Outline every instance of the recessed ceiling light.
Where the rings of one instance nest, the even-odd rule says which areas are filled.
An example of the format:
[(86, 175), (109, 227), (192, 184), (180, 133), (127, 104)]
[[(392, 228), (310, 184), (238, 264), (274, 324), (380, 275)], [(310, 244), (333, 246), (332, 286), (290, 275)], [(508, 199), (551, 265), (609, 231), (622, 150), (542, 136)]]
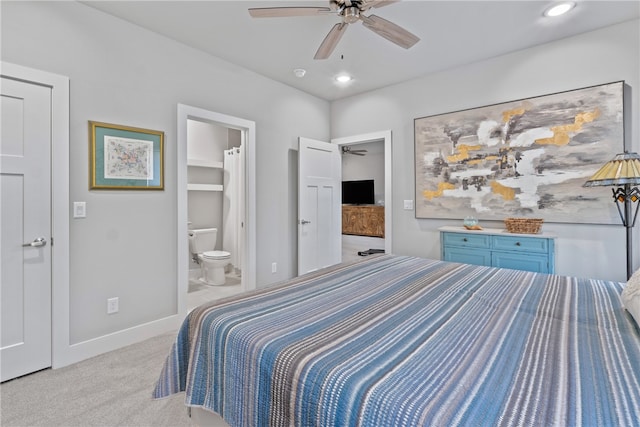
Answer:
[(553, 5), (546, 9), (543, 15), (549, 17), (554, 17), (562, 15), (566, 13), (575, 7), (576, 3), (574, 2), (562, 2)]
[(345, 83), (351, 81), (352, 79), (353, 78), (349, 75), (345, 74), (343, 74), (336, 76), (336, 80), (341, 83)]

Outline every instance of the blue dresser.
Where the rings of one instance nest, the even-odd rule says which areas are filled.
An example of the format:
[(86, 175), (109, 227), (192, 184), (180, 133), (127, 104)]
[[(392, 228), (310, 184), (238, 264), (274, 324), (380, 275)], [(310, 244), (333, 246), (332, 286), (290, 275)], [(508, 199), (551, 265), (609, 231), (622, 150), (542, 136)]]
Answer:
[(555, 236), (549, 233), (535, 234), (512, 234), (500, 229), (467, 230), (463, 227), (439, 227), (441, 243), (441, 260), (448, 261), (546, 273), (555, 273)]

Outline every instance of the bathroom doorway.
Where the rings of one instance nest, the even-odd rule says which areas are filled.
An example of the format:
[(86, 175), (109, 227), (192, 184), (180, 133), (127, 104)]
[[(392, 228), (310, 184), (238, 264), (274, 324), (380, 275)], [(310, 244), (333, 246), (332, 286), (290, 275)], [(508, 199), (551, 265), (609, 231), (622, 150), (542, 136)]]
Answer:
[[(254, 181), (255, 123), (250, 121), (178, 104), (178, 247), (179, 307), (186, 312), (205, 302), (229, 296), (255, 288), (255, 217), (253, 213)], [(194, 256), (189, 249), (189, 230), (217, 229), (216, 246), (209, 249), (228, 253), (228, 258), (225, 262), (225, 283), (221, 285), (211, 285), (202, 280), (202, 257)]]
[(214, 230), (214, 244), (206, 250), (226, 254), (219, 264), (224, 264), (224, 284), (215, 284), (207, 283), (203, 259), (190, 248), (189, 279), (187, 302), (189, 309), (211, 300), (234, 295), (242, 292), (242, 260), (244, 225), (244, 188), (243, 184), (244, 166), (244, 155), (243, 134), (241, 130), (214, 123), (187, 119), (187, 172), (188, 208), (187, 212), (189, 235), (193, 235), (193, 230)]

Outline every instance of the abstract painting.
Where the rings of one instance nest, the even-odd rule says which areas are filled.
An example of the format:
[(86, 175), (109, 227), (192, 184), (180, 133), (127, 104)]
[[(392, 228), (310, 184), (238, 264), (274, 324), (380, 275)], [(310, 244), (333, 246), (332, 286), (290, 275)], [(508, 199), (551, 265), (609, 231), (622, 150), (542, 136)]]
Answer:
[(606, 84), (417, 119), (414, 120), (416, 217), (461, 219), (469, 216), (489, 220), (502, 220), (507, 217), (527, 217), (542, 218), (547, 222), (563, 222), (605, 224), (618, 224), (619, 218), (611, 199), (611, 190), (605, 187), (596, 189), (582, 187), (585, 181), (624, 148), (623, 97), (624, 81)]

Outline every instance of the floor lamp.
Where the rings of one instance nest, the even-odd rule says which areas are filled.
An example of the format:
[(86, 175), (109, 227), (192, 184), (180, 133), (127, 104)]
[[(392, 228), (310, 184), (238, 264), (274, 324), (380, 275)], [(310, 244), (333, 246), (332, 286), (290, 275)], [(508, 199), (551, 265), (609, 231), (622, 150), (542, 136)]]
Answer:
[(640, 191), (637, 186), (640, 185), (640, 155), (626, 151), (617, 155), (603, 166), (583, 185), (584, 187), (605, 186), (614, 186), (618, 188), (612, 189), (613, 197), (623, 224), (626, 228), (627, 280), (632, 274), (632, 229), (637, 218), (640, 205)]

